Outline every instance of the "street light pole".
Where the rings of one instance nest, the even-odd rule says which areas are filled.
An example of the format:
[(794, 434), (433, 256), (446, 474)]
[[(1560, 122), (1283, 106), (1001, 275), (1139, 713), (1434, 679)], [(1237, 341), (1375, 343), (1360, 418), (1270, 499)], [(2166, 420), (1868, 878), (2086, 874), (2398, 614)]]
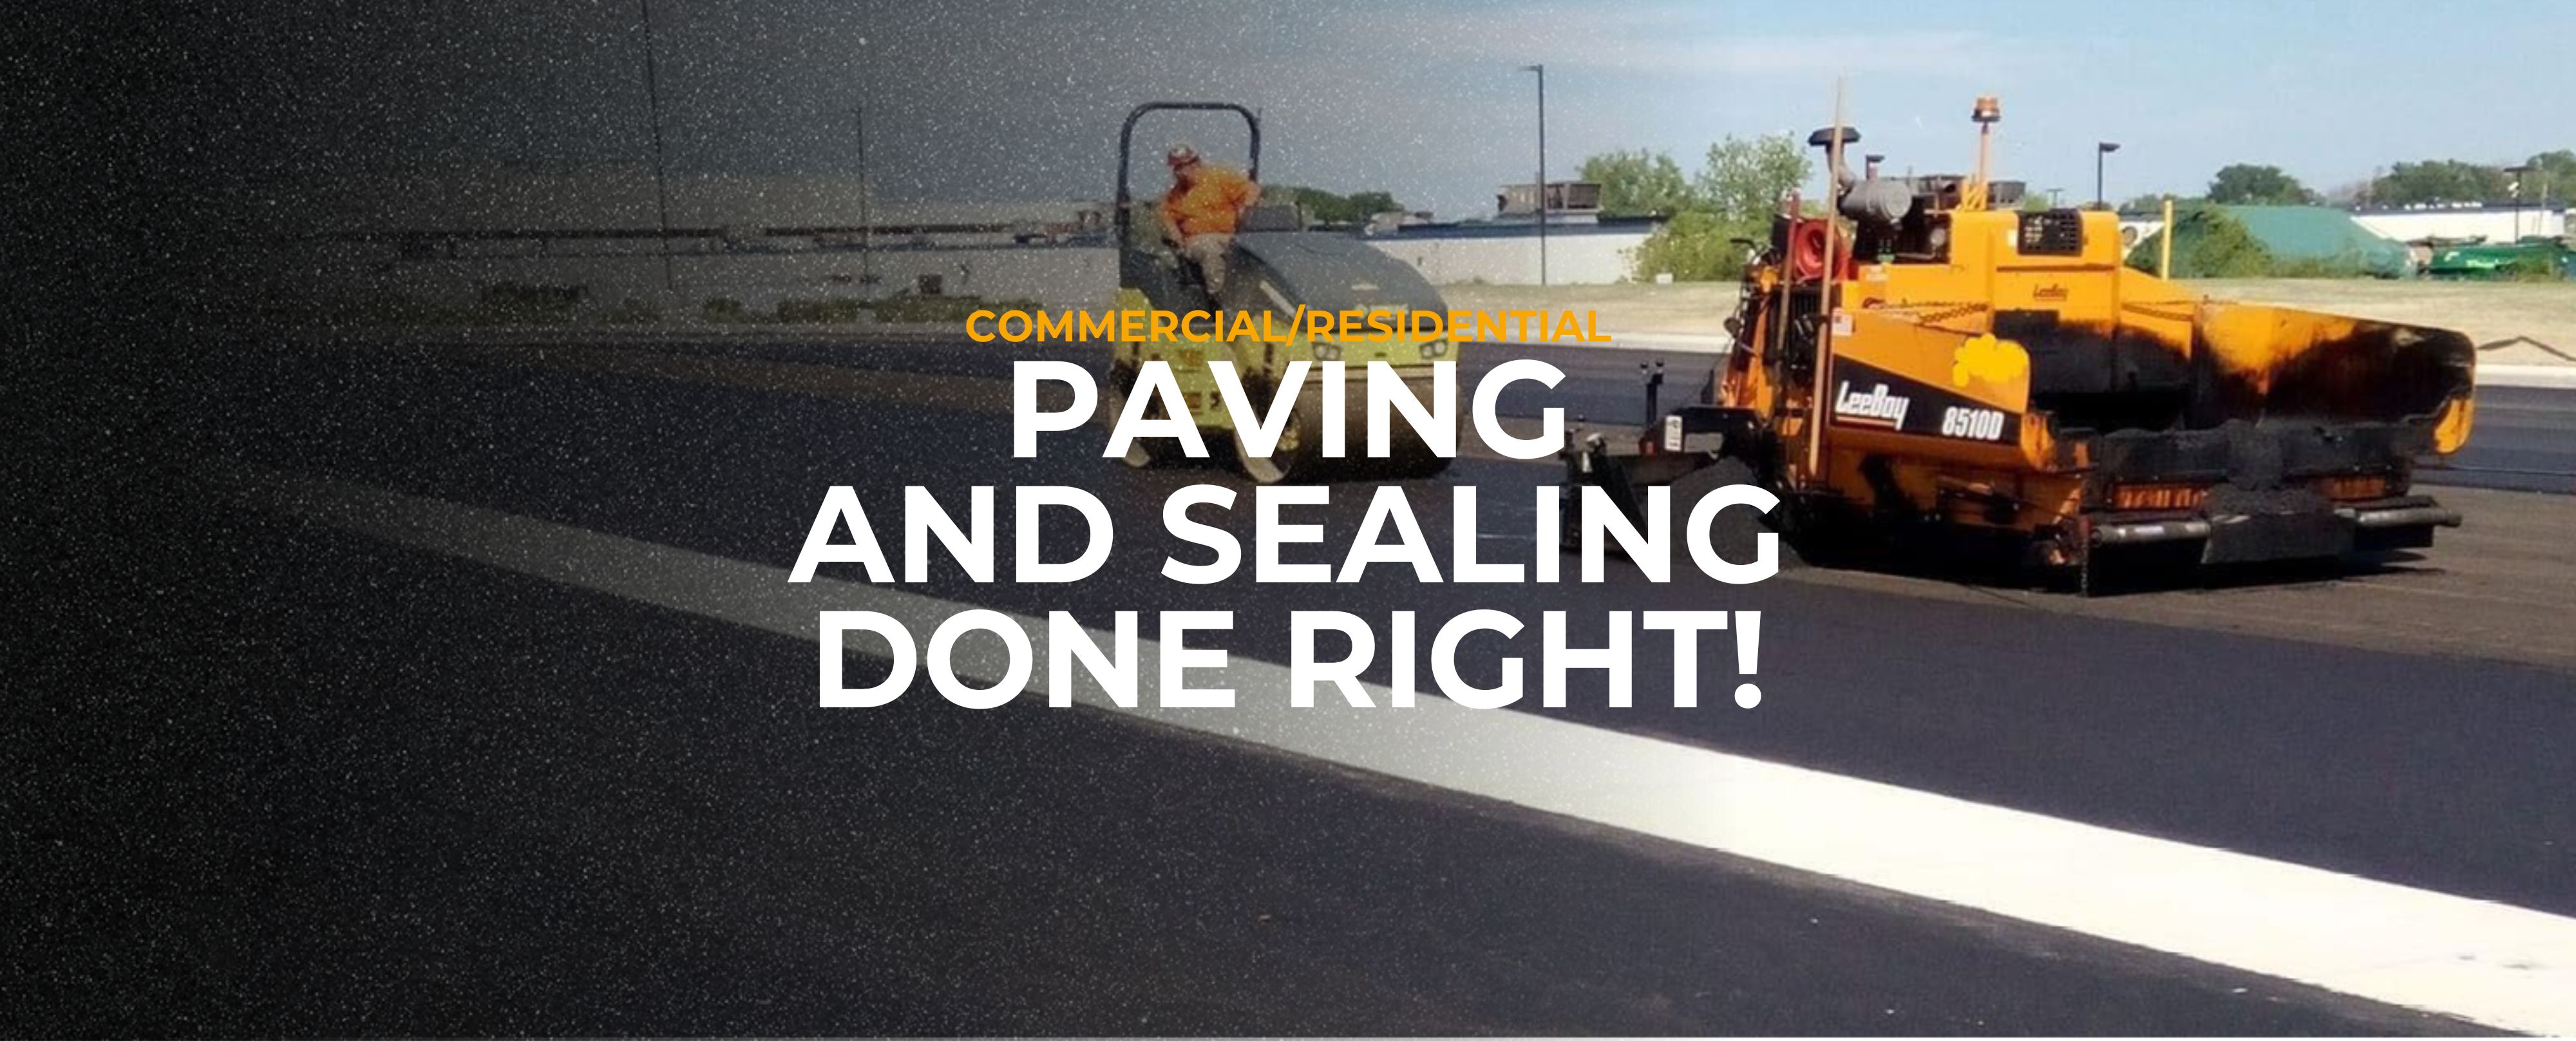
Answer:
[(2510, 187), (2513, 205), (2514, 238), (2518, 242), (2522, 236), (2522, 223), (2521, 219), (2523, 194), (2522, 183), (2534, 168), (2527, 164), (2504, 168), (2503, 172), (2513, 177)]
[(2104, 177), (2104, 160), (2107, 155), (2118, 150), (2121, 146), (2114, 142), (2097, 142), (2096, 208), (2103, 209), (2109, 208), (2107, 202)]
[(1543, 64), (1534, 64), (1523, 68), (1536, 74), (1538, 130), (1537, 136), (1538, 164), (1534, 196), (1537, 220), (1539, 256), (1539, 284), (1544, 289), (1548, 284), (1547, 241), (1547, 189), (1545, 135), (1546, 128), (1545, 105), (1545, 72)]
[(867, 155), (864, 103), (853, 107), (859, 174), (859, 195), (861, 266), (860, 282), (863, 295), (875, 284), (872, 268), (872, 187)]
[(638, 0), (644, 33), (649, 115), (659, 222), (660, 249), (664, 270), (666, 291), (676, 293), (676, 280), (670, 240), (670, 224), (664, 146), (659, 117), (657, 55), (650, 0)]

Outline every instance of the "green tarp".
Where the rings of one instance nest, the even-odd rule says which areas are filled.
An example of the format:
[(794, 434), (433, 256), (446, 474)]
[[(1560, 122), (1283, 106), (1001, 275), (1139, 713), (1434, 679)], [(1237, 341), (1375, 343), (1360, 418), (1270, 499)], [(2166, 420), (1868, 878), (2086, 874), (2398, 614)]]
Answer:
[(2361, 271), (2382, 277), (2405, 277), (2413, 272), (2408, 247), (2371, 231), (2359, 224), (2345, 211), (2323, 207), (2232, 205), (2225, 207), (2276, 260), (2313, 261), (2336, 266), (2357, 266)]

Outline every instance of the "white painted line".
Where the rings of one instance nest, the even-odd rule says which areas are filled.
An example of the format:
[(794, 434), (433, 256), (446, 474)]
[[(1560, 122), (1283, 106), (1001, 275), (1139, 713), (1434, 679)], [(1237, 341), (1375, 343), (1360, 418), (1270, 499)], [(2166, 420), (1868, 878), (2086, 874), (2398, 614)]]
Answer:
[(2576, 389), (2576, 365), (2524, 364), (2491, 364), (2481, 363), (2476, 370), (2476, 383), (2483, 385), (2553, 389)]
[[(1240, 692), (1234, 710), (1152, 709), (1158, 646), (1140, 646), (1145, 709), (1117, 709), (1085, 681), (1075, 693), (1078, 704), (1708, 849), (2511, 1030), (2576, 1034), (2576, 919), (2166, 840), (1580, 725), (1529, 712), (1471, 710), (1429, 695), (1413, 710), (1288, 707), (1286, 667), (1236, 657), (1224, 677), (1196, 671), (1192, 686), (1232, 686)], [(257, 501), (352, 530), (573, 586), (811, 641), (820, 610), (872, 609), (896, 617), (921, 638), (965, 605), (857, 582), (787, 583), (784, 570), (431, 499), (274, 474), (246, 479)], [(996, 646), (958, 660), (958, 675), (989, 684), (1003, 672)], [(1044, 662), (1047, 629), (1042, 619), (1019, 618)], [(1042, 696), (1046, 669), (1038, 668), (1027, 697)]]

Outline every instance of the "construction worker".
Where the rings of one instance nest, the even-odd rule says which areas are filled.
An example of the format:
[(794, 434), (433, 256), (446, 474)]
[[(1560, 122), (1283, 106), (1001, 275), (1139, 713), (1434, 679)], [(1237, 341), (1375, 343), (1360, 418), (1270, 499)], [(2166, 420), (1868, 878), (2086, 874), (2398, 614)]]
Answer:
[(1165, 241), (1184, 260), (1196, 266), (1211, 297), (1220, 299), (1227, 279), (1230, 252), (1240, 216), (1258, 200), (1259, 186), (1240, 172), (1204, 161), (1195, 148), (1187, 143), (1175, 143), (1167, 152), (1166, 161), (1174, 180), (1161, 205)]

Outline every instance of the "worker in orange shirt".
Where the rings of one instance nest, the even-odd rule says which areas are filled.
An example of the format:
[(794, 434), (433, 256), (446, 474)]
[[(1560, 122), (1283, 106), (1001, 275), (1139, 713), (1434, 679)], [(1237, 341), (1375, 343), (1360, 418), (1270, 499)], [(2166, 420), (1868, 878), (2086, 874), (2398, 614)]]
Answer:
[(1204, 161), (1193, 146), (1181, 142), (1167, 150), (1166, 161), (1174, 180), (1161, 205), (1165, 241), (1181, 258), (1196, 265), (1211, 296), (1220, 299), (1226, 282), (1232, 241), (1241, 214), (1258, 200), (1260, 187), (1240, 172)]

